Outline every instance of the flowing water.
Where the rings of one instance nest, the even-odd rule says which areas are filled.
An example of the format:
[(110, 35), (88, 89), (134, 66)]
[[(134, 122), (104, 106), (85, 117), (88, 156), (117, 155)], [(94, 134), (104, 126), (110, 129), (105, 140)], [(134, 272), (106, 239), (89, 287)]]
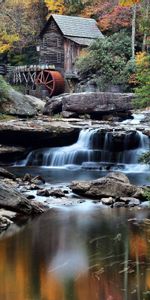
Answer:
[[(60, 174), (57, 176), (62, 178), (66, 183), (65, 176), (70, 173), (70, 177), (72, 180), (77, 177), (76, 174), (80, 173), (79, 177), (86, 173), (86, 177), (89, 175), (87, 179), (91, 179), (103, 176), (106, 172), (119, 170), (124, 172), (128, 175), (132, 182), (139, 184), (145, 184), (149, 181), (150, 169), (148, 165), (140, 164), (139, 159), (141, 155), (150, 149), (149, 138), (145, 135), (138, 131), (130, 131), (120, 137), (111, 131), (105, 133), (101, 132), (97, 129), (83, 129), (80, 133), (77, 142), (74, 144), (69, 146), (52, 148), (43, 148), (32, 151), (27, 157), (26, 159), (16, 164), (16, 167), (22, 167), (30, 169), (38, 168), (43, 168), (43, 175), (46, 171), (50, 176), (53, 173)], [(46, 170), (46, 168), (50, 168), (48, 172)]]
[[(0, 300), (150, 300), (150, 211), (142, 209), (118, 209), (104, 208), (99, 204), (95, 204), (88, 200), (81, 204), (50, 209), (47, 213), (33, 221), (31, 221), (15, 235), (9, 235), (0, 240)], [(50, 185), (67, 184), (74, 179), (83, 180), (98, 178), (104, 175), (110, 170), (120, 170), (126, 173), (132, 182), (139, 184), (149, 184), (150, 171), (147, 166), (139, 164), (138, 160), (141, 154), (149, 150), (149, 139), (140, 132), (128, 132), (121, 141), (114, 137), (114, 132), (103, 133), (99, 134), (97, 129), (85, 129), (80, 132), (78, 140), (75, 144), (66, 147), (39, 149), (31, 152), (24, 161), (17, 163), (12, 168), (16, 175), (22, 176), (27, 172), (33, 175), (41, 174)]]
[(108, 208), (104, 209), (98, 208), (91, 204), (69, 208), (65, 207), (58, 210), (52, 210), (30, 223), (21, 231), (0, 241), (0, 299), (3, 300), (146, 300), (150, 299), (150, 212), (141, 210), (135, 212), (122, 209), (113, 210)]

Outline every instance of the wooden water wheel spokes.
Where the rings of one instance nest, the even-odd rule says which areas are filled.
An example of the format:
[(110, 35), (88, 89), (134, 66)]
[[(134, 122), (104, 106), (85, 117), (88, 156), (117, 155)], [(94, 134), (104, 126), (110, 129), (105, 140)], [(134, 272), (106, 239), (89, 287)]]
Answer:
[(50, 96), (59, 95), (59, 94), (64, 92), (64, 85), (65, 87), (64, 79), (61, 74), (57, 71), (45, 70), (43, 70), (39, 72), (36, 78), (36, 84), (39, 84), (44, 85), (49, 92)]

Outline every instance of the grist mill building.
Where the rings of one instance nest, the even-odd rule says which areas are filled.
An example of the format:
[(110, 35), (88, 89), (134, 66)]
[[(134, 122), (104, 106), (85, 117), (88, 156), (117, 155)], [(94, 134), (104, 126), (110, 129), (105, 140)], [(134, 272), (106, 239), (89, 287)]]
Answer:
[(98, 28), (95, 20), (93, 19), (71, 16), (52, 14), (47, 22), (40, 35), (39, 44), (37, 48), (39, 52), (39, 64), (44, 65), (54, 65), (56, 70), (60, 71), (65, 76), (69, 75), (73, 75), (75, 72), (74, 64), (77, 57), (80, 54), (81, 50), (85, 48), (91, 44), (95, 39), (104, 37)]

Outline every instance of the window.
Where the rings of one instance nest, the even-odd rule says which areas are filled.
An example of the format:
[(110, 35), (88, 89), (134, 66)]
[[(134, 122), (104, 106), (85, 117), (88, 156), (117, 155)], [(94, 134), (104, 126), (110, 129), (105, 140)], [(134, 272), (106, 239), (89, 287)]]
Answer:
[(61, 63), (61, 53), (57, 53), (57, 63)]

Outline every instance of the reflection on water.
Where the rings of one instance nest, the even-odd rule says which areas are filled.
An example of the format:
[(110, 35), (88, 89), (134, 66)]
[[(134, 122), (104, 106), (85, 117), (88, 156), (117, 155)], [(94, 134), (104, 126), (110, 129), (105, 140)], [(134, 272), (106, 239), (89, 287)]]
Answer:
[(21, 232), (13, 236), (0, 241), (0, 299), (5, 300), (125, 300), (135, 300), (150, 299), (150, 222), (148, 212), (137, 210), (136, 214), (123, 210), (113, 210), (113, 216), (111, 209), (102, 210), (90, 207), (90, 209), (72, 208), (65, 208), (61, 210), (52, 210), (30, 224)]

